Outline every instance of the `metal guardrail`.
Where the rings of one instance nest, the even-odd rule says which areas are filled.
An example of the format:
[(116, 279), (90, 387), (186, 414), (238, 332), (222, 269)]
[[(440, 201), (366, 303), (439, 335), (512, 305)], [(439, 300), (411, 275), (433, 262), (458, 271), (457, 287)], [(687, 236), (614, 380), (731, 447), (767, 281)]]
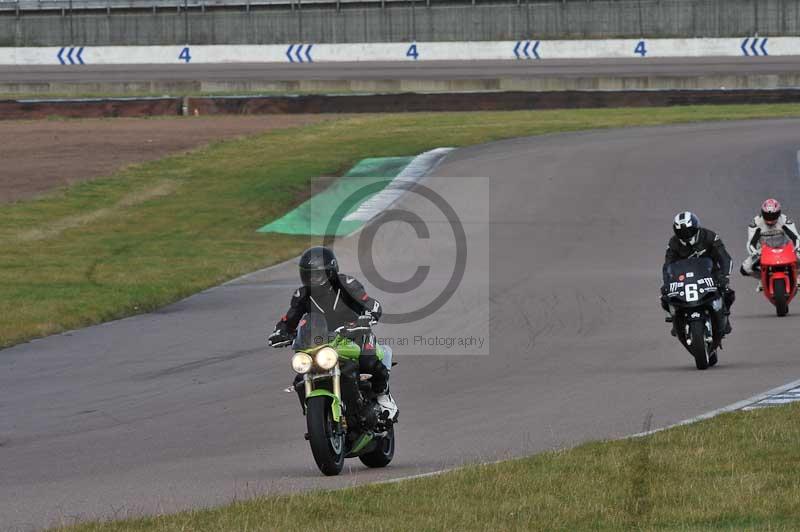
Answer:
[[(201, 116), (228, 114), (364, 113), (391, 113), (415, 111), (449, 111), (557, 109), (629, 107), (653, 107), (720, 104), (800, 103), (800, 89), (772, 89), (694, 90), (649, 90), (512, 92), (422, 93), (355, 95), (249, 96), (235, 97), (188, 97), (185, 105), (191, 109), (198, 109)], [(79, 100), (48, 100), (36, 101), (0, 100), (0, 120), (45, 118), (51, 116), (61, 116), (82, 118), (181, 115), (184, 102), (182, 98), (160, 98), (118, 98)]]
[[(0, 11), (74, 11), (97, 10), (120, 10), (187, 9), (196, 9), (238, 7), (253, 7), (274, 5), (343, 4), (354, 3), (383, 5), (387, 3), (408, 3), (415, 1), (421, 4), (431, 3), (431, 0), (0, 0)], [(463, 4), (475, 4), (477, 0), (463, 0)], [(449, 4), (460, 3), (449, 0)]]
[[(274, 5), (321, 4), (342, 4), (353, 3), (382, 5), (386, 3), (407, 3), (411, 0), (71, 0), (0, 0), (0, 11), (66, 11), (109, 10), (136, 10), (140, 11), (158, 9), (196, 9), (238, 7), (253, 7)], [(417, 0), (423, 3), (427, 0)], [(468, 0), (464, 3), (472, 3)]]
[[(383, 5), (389, 3), (416, 3), (420, 5), (430, 5), (434, 3), (454, 5), (463, 4), (481, 4), (496, 3), (496, 0), (488, 2), (479, 0), (0, 0), (0, 11), (56, 11), (113, 10), (194, 9), (237, 7), (253, 7), (275, 5), (344, 4), (370, 4)], [(591, 2), (596, 0), (532, 0), (538, 3)], [(508, 0), (509, 3), (527, 2), (531, 0)]]

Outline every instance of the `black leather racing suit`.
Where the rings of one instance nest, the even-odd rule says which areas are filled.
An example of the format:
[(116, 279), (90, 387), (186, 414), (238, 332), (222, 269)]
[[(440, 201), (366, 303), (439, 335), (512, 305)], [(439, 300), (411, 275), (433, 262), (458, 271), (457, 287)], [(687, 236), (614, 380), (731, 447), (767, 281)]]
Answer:
[[(728, 283), (733, 261), (720, 237), (713, 231), (701, 227), (695, 243), (690, 245), (685, 244), (674, 235), (669, 241), (665, 256), (665, 262), (662, 270), (664, 286), (668, 284), (667, 268), (672, 263), (689, 258), (706, 256), (712, 259), (714, 266), (713, 271), (716, 277), (717, 284), (722, 287), (726, 314), (730, 314), (730, 310), (735, 300), (735, 292), (729, 288)], [(668, 312), (667, 301), (662, 297), (662, 307)]]
[[(376, 321), (380, 318), (382, 311), (380, 303), (369, 296), (361, 283), (355, 278), (339, 273), (332, 281), (320, 286), (307, 287), (303, 286), (296, 290), (291, 300), (289, 309), (276, 325), (276, 329), (287, 335), (293, 335), (302, 316), (310, 311), (324, 314), (330, 331), (355, 321), (361, 315), (368, 311)], [(372, 374), (372, 385), (376, 393), (382, 393), (387, 387), (389, 372), (377, 356), (375, 350), (375, 338), (362, 336), (353, 339), (361, 345), (362, 352), (359, 358), (359, 372)]]

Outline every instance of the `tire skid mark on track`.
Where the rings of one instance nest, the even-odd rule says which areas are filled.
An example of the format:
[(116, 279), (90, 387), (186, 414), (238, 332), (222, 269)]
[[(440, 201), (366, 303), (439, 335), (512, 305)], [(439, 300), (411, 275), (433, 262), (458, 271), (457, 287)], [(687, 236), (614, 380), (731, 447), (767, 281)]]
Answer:
[(247, 349), (205, 358), (153, 372), (141, 374), (134, 377), (137, 380), (151, 380), (195, 370), (207, 366), (231, 361), (235, 359), (252, 355), (261, 354), (264, 352), (264, 348), (260, 346), (252, 349)]

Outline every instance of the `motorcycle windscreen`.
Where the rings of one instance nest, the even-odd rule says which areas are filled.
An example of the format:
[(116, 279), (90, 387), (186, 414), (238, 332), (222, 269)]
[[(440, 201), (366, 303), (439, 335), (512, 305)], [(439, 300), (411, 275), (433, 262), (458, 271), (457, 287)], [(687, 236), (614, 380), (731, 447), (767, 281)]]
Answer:
[(794, 244), (784, 233), (770, 235), (765, 237), (760, 240), (761, 246), (761, 251), (760, 262), (762, 266), (772, 267), (775, 266), (786, 266), (793, 265), (797, 260)]
[(680, 276), (689, 277), (685, 274), (689, 273), (692, 274), (691, 277), (711, 277), (713, 269), (713, 261), (708, 257), (694, 257), (674, 262), (668, 266), (667, 271), (672, 280), (679, 281), (683, 281)]
[(330, 341), (327, 321), (323, 314), (319, 313), (306, 313), (301, 319), (298, 325), (297, 332), (293, 345), (294, 350), (304, 350), (324, 345)]
[(778, 234), (770, 235), (761, 238), (760, 243), (762, 247), (781, 248), (785, 246), (790, 243), (789, 238), (783, 233)]

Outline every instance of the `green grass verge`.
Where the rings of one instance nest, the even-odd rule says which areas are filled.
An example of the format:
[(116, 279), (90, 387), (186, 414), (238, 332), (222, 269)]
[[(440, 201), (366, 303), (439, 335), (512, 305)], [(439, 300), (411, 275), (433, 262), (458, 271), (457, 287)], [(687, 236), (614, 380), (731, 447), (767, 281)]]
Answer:
[(254, 230), (297, 205), (310, 192), (317, 176), (338, 175), (362, 158), (410, 155), (438, 146), (462, 146), (511, 137), (600, 128), (665, 124), (695, 121), (800, 116), (800, 105), (766, 105), (758, 106), (709, 106), (664, 108), (461, 113), (431, 113), (357, 116), (289, 130), (276, 130), (250, 138), (216, 143), (203, 149), (128, 168), (111, 177), (86, 182), (35, 200), (0, 207), (0, 346), (8, 346), (24, 340), (153, 309), (249, 271), (290, 258), (308, 244), (308, 238), (258, 234)]
[(340, 530), (356, 531), (397, 530), (419, 531), (428, 530), (673, 530), (688, 531), (797, 530), (800, 524), (800, 404), (728, 414), (698, 424), (675, 428), (643, 438), (586, 444), (570, 450), (544, 453), (528, 458), (483, 466), (473, 466), (442, 475), (398, 483), (286, 496), (263, 497), (214, 509), (106, 523), (95, 522), (59, 530), (64, 532), (123, 531), (175, 532), (188, 530), (209, 532), (286, 530), (299, 531)]

